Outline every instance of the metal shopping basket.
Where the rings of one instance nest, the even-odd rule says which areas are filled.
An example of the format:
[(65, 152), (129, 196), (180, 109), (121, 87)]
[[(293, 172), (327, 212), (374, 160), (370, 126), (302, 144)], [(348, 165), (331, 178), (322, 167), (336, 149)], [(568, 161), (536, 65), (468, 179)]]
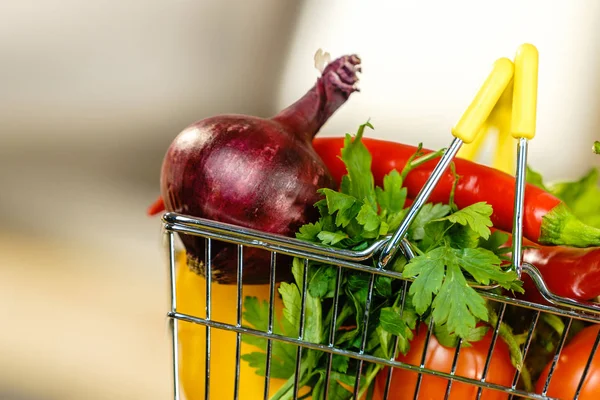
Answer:
[[(404, 220), (396, 232), (361, 251), (335, 249), (295, 239), (204, 219), (167, 212), (163, 217), (164, 229), (168, 249), (171, 285), (171, 310), (167, 313), (172, 323), (174, 395), (175, 400), (182, 398), (180, 360), (183, 355), (178, 334), (184, 326), (190, 325), (203, 334), (203, 345), (194, 349), (204, 356), (196, 362), (194, 373), (198, 375), (201, 397), (208, 399), (215, 385), (231, 385), (233, 398), (268, 399), (274, 366), (271, 354), (273, 345), (278, 342), (297, 345), (294, 398), (302, 398), (302, 389), (298, 378), (302, 351), (309, 349), (325, 352), (328, 358), (328, 372), (325, 387), (326, 399), (333, 355), (340, 355), (357, 360), (358, 366), (354, 387), (350, 389), (356, 399), (360, 390), (360, 374), (364, 363), (376, 363), (389, 367), (383, 398), (395, 399), (390, 389), (391, 377), (397, 368), (412, 371), (418, 376), (414, 389), (414, 398), (417, 399), (424, 377), (433, 376), (447, 380), (446, 394), (442, 398), (449, 398), (455, 385), (471, 385), (477, 388), (477, 398), (485, 397), (486, 392), (504, 392), (511, 397), (547, 399), (546, 393), (571, 327), (578, 321), (600, 323), (600, 306), (557, 296), (548, 289), (535, 266), (521, 262), (524, 187), (528, 140), (534, 136), (537, 83), (537, 50), (532, 46), (526, 45), (520, 48), (514, 63), (506, 59), (499, 60), (468, 110), (453, 131), (455, 137), (415, 200)], [(424, 346), (420, 364), (414, 365), (372, 355), (365, 351), (367, 334), (363, 335), (359, 352), (336, 348), (333, 328), (327, 343), (313, 343), (304, 339), (307, 284), (306, 274), (309, 268), (304, 268), (299, 336), (292, 337), (276, 334), (273, 327), (275, 310), (277, 261), (279, 254), (305, 259), (305, 267), (312, 260), (337, 267), (337, 286), (334, 297), (333, 327), (336, 319), (342, 270), (350, 270), (369, 274), (370, 278), (364, 316), (367, 324), (375, 277), (383, 276), (402, 281), (405, 294), (410, 283), (402, 274), (385, 268), (394, 257), (412, 258), (414, 254), (410, 243), (405, 237), (406, 232), (443, 173), (447, 169), (464, 142), (471, 143), (511, 81), (514, 89), (513, 119), (519, 120), (512, 132), (517, 139), (516, 186), (512, 260), (512, 266), (519, 274), (524, 273), (530, 277), (549, 304), (539, 304), (497, 294), (492, 286), (476, 286), (477, 292), (497, 307), (497, 319), (486, 361), (480, 377), (476, 379), (462, 376), (456, 372), (461, 345), (457, 345), (451, 369), (447, 371), (433, 370), (425, 366), (428, 345)], [(520, 372), (516, 371), (511, 385), (500, 385), (486, 381), (501, 324), (509, 308), (527, 309), (528, 328), (522, 351), (526, 359), (538, 323), (544, 315), (556, 315), (565, 321), (565, 328), (557, 343), (551, 368), (542, 393), (533, 393), (518, 386)], [(242, 318), (242, 297), (248, 287), (241, 282), (244, 273), (243, 252), (248, 246), (271, 251), (271, 270), (268, 288), (269, 319), (267, 329), (261, 330), (244, 326)], [(175, 234), (202, 236), (206, 242), (206, 271), (198, 304), (202, 303), (202, 313), (192, 314), (178, 308), (177, 267), (177, 254)], [(235, 317), (226, 322), (213, 314), (214, 285), (211, 281), (210, 248), (217, 240), (237, 245), (237, 284), (230, 287), (235, 299), (230, 299)], [(265, 372), (260, 390), (250, 393), (242, 386), (242, 334), (267, 339)], [(232, 357), (230, 382), (213, 382), (211, 363), (224, 356), (214, 349), (219, 346), (226, 347)], [(581, 379), (575, 398), (579, 395), (600, 341), (600, 334), (596, 339)], [(236, 338), (230, 344), (214, 343), (214, 333), (229, 332)], [(430, 341), (433, 323), (429, 323), (425, 342)], [(365, 260), (378, 259), (377, 267), (366, 265)]]

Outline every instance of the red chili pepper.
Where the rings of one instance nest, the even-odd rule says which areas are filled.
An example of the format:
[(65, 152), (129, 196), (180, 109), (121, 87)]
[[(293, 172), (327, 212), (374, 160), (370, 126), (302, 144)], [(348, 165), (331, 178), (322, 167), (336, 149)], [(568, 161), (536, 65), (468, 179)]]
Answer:
[[(563, 246), (547, 246), (539, 245), (523, 237), (523, 261), (537, 267), (550, 291), (557, 295), (573, 299), (586, 301), (594, 299), (600, 295), (600, 247), (578, 248)], [(516, 294), (520, 298), (537, 303), (550, 304), (543, 297), (531, 279), (526, 273), (522, 277), (525, 294)], [(509, 233), (509, 239), (504, 246), (508, 247), (512, 245), (512, 238)]]
[[(583, 247), (600, 245), (600, 229), (588, 226), (579, 221), (558, 198), (533, 185), (526, 185), (524, 205), (524, 236), (537, 243)], [(485, 201), (493, 207), (492, 222), (496, 228), (512, 232), (515, 188), (515, 180), (513, 176), (489, 167), (462, 159), (456, 158), (454, 162), (457, 173), (460, 177), (456, 190), (454, 200), (458, 207), (463, 208), (471, 204)], [(394, 142), (363, 137), (363, 142), (372, 155), (372, 170), (376, 185), (382, 185), (383, 177), (393, 169), (401, 171), (409, 158), (417, 151), (416, 147)], [(337, 183), (347, 171), (339, 156), (344, 141), (344, 137), (318, 137), (313, 140), (314, 148), (328, 167)], [(439, 160), (434, 159), (409, 172), (404, 183), (408, 190), (408, 196), (413, 199), (421, 189)], [(444, 174), (429, 199), (430, 202), (448, 202), (454, 178), (449, 168)], [(422, 149), (423, 153), (430, 153), (431, 150)]]
[(161, 196), (159, 196), (157, 200), (147, 208), (147, 213), (149, 216), (153, 216), (162, 212), (165, 210), (165, 205), (163, 200)]
[[(537, 247), (525, 250), (523, 260), (537, 267), (550, 291), (561, 296), (578, 300), (593, 300), (600, 295), (600, 247), (578, 248), (563, 246), (535, 246)], [(523, 278), (525, 293), (524, 298), (531, 301), (546, 303), (530, 278), (524, 274)]]

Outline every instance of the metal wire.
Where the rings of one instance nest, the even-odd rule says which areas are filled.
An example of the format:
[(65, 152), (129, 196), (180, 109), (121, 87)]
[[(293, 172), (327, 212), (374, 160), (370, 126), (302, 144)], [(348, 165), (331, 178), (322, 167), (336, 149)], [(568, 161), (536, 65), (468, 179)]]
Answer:
[(458, 375), (453, 376), (447, 373), (401, 362), (378, 357), (368, 354), (360, 354), (355, 351), (346, 350), (321, 344), (312, 343), (295, 338), (276, 334), (268, 334), (267, 332), (245, 327), (238, 327), (235, 325), (214, 321), (208, 321), (204, 318), (200, 318), (187, 314), (177, 312), (173, 313), (169, 312), (167, 315), (172, 318), (191, 323), (195, 323), (204, 326), (208, 325), (213, 328), (246, 334), (291, 344), (300, 346), (303, 348), (315, 350), (327, 353), (331, 353), (358, 360), (362, 360), (371, 363), (381, 364), (389, 367), (400, 368), (418, 373), (422, 373), (446, 379), (451, 379), (455, 381), (489, 389), (517, 395), (522, 397), (534, 399), (547, 400), (547, 397), (537, 394), (518, 389), (514, 389), (493, 383), (483, 382), (477, 379), (468, 378)]
[[(356, 251), (332, 248), (300, 240), (200, 218), (195, 218), (174, 213), (165, 213), (163, 220), (168, 246), (171, 286), (171, 308), (167, 315), (171, 319), (174, 385), (173, 390), (175, 400), (180, 400), (178, 322), (193, 323), (206, 327), (205, 398), (209, 400), (211, 384), (211, 329), (218, 329), (236, 333), (234, 399), (240, 396), (240, 372), (242, 335), (250, 335), (267, 340), (263, 399), (268, 400), (272, 372), (273, 342), (287, 343), (297, 346), (292, 392), (293, 399), (297, 399), (304, 383), (302, 357), (303, 351), (319, 351), (327, 354), (324, 398), (329, 398), (334, 354), (356, 360), (356, 374), (352, 392), (355, 399), (361, 394), (361, 380), (365, 363), (382, 365), (389, 368), (382, 397), (388, 398), (394, 369), (398, 368), (417, 373), (417, 379), (414, 390), (414, 399), (418, 398), (425, 375), (448, 379), (444, 398), (450, 397), (454, 382), (477, 386), (477, 399), (481, 398), (484, 390), (502, 391), (511, 396), (544, 400), (573, 320), (600, 323), (600, 305), (589, 302), (582, 302), (558, 296), (550, 291), (536, 267), (522, 262), (521, 251), (525, 168), (528, 142), (523, 139), (519, 141), (515, 205), (512, 267), (520, 274), (527, 274), (550, 305), (533, 303), (491, 292), (496, 286), (468, 283), (486, 300), (500, 304), (500, 309), (481, 377), (465, 377), (456, 374), (460, 353), (463, 346), (462, 340), (458, 340), (450, 372), (437, 371), (426, 367), (428, 346), (435, 322), (430, 318), (419, 366), (396, 361), (399, 339), (396, 335), (392, 345), (393, 353), (384, 358), (367, 353), (368, 331), (375, 281), (380, 276), (402, 281), (400, 316), (404, 312), (407, 289), (412, 279), (405, 277), (399, 272), (385, 268), (399, 250), (408, 261), (415, 256), (411, 243), (405, 237), (408, 228), (462, 144), (459, 139), (455, 139), (440, 160), (433, 173), (415, 200), (403, 222), (393, 235), (377, 241), (364, 250)], [(487, 377), (502, 322), (508, 305), (535, 311), (523, 347), (523, 361), (527, 357), (541, 313), (548, 313), (568, 318), (568, 323), (559, 341), (542, 393), (530, 393), (518, 387), (520, 374), (517, 370), (509, 387), (487, 381)], [(177, 307), (175, 246), (174, 234), (205, 237), (205, 263), (206, 295), (205, 318), (178, 312)], [(242, 325), (244, 250), (245, 246), (271, 251), (269, 286), (269, 317), (266, 331), (246, 327)], [(274, 333), (274, 313), (277, 254), (303, 258), (300, 313), (297, 338)], [(331, 312), (331, 323), (327, 344), (308, 342), (304, 336), (305, 332), (309, 269), (310, 260), (333, 266), (337, 273)], [(211, 314), (212, 300), (211, 285), (212, 261), (211, 248), (214, 240), (237, 245), (237, 304), (235, 324), (215, 321)], [(358, 351), (337, 348), (335, 334), (338, 322), (339, 306), (344, 270), (369, 274), (368, 289), (362, 315), (363, 324)], [(575, 396), (579, 396), (600, 341), (598, 334)], [(378, 260), (375, 268), (365, 260)]]
[(454, 138), (449, 147), (441, 158), (428, 179), (414, 200), (407, 214), (393, 235), (391, 239), (384, 247), (379, 257), (379, 265), (384, 268), (398, 251), (400, 242), (404, 237), (413, 221), (431, 194), (437, 184), (455, 156), (463, 143), (459, 138)]
[[(394, 279), (402, 279), (404, 285), (403, 296), (410, 282), (399, 273), (349, 261), (326, 257), (327, 264), (336, 264), (337, 276), (335, 294), (333, 303), (334, 311), (327, 345), (309, 343), (303, 340), (304, 323), (302, 319), (298, 338), (289, 338), (273, 333), (276, 265), (276, 252), (272, 254), (271, 265), (269, 300), (269, 329), (265, 332), (252, 330), (241, 325), (241, 312), (239, 308), (235, 325), (214, 321), (211, 317), (211, 265), (210, 258), (213, 239), (209, 236), (206, 240), (206, 319), (177, 312), (175, 252), (174, 233), (179, 231), (177, 225), (165, 224), (166, 234), (168, 239), (169, 263), (172, 282), (171, 287), (171, 310), (167, 315), (172, 318), (174, 395), (175, 400), (181, 399), (178, 361), (179, 359), (177, 329), (179, 321), (193, 322), (205, 326), (206, 331), (205, 388), (205, 399), (209, 398), (210, 386), (211, 329), (223, 329), (237, 332), (236, 340), (236, 381), (234, 385), (234, 396), (239, 396), (239, 357), (240, 339), (242, 334), (253, 334), (267, 339), (267, 350), (264, 398), (268, 398), (271, 369), (272, 341), (292, 343), (299, 346), (297, 353), (297, 367), (299, 372), (303, 348), (328, 352), (328, 361), (325, 389), (325, 399), (329, 396), (331, 365), (335, 354), (355, 359), (358, 363), (357, 379), (353, 391), (356, 395), (360, 390), (360, 375), (365, 362), (383, 364), (390, 367), (386, 381), (384, 397), (388, 396), (394, 367), (412, 370), (419, 374), (415, 395), (419, 392), (423, 374), (445, 377), (448, 381), (445, 398), (449, 398), (454, 382), (462, 382), (477, 386), (481, 389), (502, 390), (509, 394), (527, 398), (535, 398), (544, 399), (561, 349), (564, 345), (570, 322), (563, 336), (548, 379), (545, 391), (541, 394), (528, 393), (517, 388), (519, 374), (517, 370), (511, 387), (504, 387), (489, 383), (484, 379), (477, 380), (457, 376), (455, 372), (461, 346), (457, 346), (452, 368), (448, 373), (426, 369), (423, 358), (421, 365), (414, 366), (397, 362), (394, 358), (382, 359), (365, 353), (365, 336), (361, 338), (361, 351), (353, 352), (335, 348), (335, 328), (337, 321), (342, 273), (345, 268), (370, 273), (369, 294), (373, 292), (371, 285), (377, 275), (388, 276)], [(523, 262), (523, 272), (529, 275), (540, 288), (540, 292), (551, 302), (564, 305), (562, 307), (533, 303), (477, 289), (478, 293), (489, 300), (509, 305), (535, 310), (534, 315), (523, 350), (525, 358), (529, 349), (537, 322), (542, 312), (584, 321), (596, 323), (600, 321), (600, 315), (593, 312), (599, 307), (594, 304), (587, 304), (556, 296), (547, 289), (540, 274), (534, 266)], [(304, 294), (307, 290), (308, 261), (312, 259), (322, 261), (322, 255), (309, 252), (305, 254), (302, 307), (306, 306)], [(241, 277), (243, 273), (243, 245), (238, 243), (240, 249), (238, 271)], [(298, 395), (301, 373), (297, 373), (294, 389), (295, 399)], [(401, 250), (413, 257), (410, 246), (404, 241)], [(254, 247), (262, 247), (266, 244), (254, 242)], [(241, 298), (242, 280), (237, 288)], [(392, 348), (397, 352), (397, 337)], [(195, 223), (203, 224), (203, 220), (196, 220)], [(584, 375), (579, 385), (583, 386)], [(591, 364), (587, 364), (586, 375)], [(401, 309), (404, 310), (404, 296)], [(368, 313), (366, 309), (364, 314), (368, 319)], [(236, 238), (228, 238), (234, 243)], [(301, 315), (306, 315), (303, 307)], [(431, 332), (428, 328), (428, 341)], [(239, 298), (238, 307), (242, 306)]]
[[(276, 269), (276, 253), (271, 253), (270, 270), (269, 302), (268, 333), (273, 334), (274, 309), (275, 293)], [(265, 379), (264, 400), (268, 400), (270, 383), (272, 348), (272, 340), (268, 338), (267, 343), (266, 363), (265, 370)]]
[[(173, 370), (174, 400), (180, 400), (179, 366), (179, 353), (178, 330), (178, 319), (173, 319), (170, 321), (172, 338)], [(176, 276), (176, 268), (175, 251), (174, 236), (173, 232), (166, 231), (167, 240), (169, 252), (169, 266), (171, 286), (170, 284), (171, 292), (171, 313), (175, 312), (177, 308)]]
[[(206, 296), (205, 309), (206, 319), (211, 321), (212, 299), (212, 294), (211, 290), (212, 284), (212, 258), (211, 253), (212, 243), (210, 238), (205, 238), (205, 266), (206, 264), (205, 272)], [(208, 400), (210, 397), (210, 374), (211, 352), (211, 330), (210, 326), (206, 326), (206, 343), (205, 376), (205, 399)]]
[(522, 267), (522, 243), (523, 229), (524, 207), (525, 185), (527, 158), (527, 153), (528, 141), (524, 138), (520, 138), (517, 150), (517, 166), (515, 186), (514, 211), (513, 226), (513, 236), (512, 265), (519, 278), (521, 277)]

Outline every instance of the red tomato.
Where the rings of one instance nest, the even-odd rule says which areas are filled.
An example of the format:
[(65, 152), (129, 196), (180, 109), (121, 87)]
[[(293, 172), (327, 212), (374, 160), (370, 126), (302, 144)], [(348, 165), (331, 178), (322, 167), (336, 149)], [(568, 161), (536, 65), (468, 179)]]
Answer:
[[(547, 396), (563, 399), (574, 398), (577, 387), (580, 381), (587, 362), (590, 356), (593, 345), (600, 330), (600, 325), (594, 325), (586, 328), (573, 337), (573, 339), (563, 348), (551, 379), (549, 387), (547, 392)], [(580, 393), (579, 400), (592, 399), (598, 399), (600, 396), (600, 349), (598, 349), (591, 364)], [(536, 387), (536, 393), (541, 393), (549, 372), (552, 362), (549, 362), (539, 378)]]
[[(472, 343), (470, 347), (461, 347), (455, 374), (472, 379), (480, 379), (484, 368), (492, 337), (492, 332), (491, 330), (479, 341)], [(510, 387), (516, 371), (511, 362), (508, 348), (504, 341), (499, 338), (496, 342), (486, 380), (488, 382)], [(388, 396), (389, 400), (413, 400), (418, 373), (395, 367), (393, 373)], [(456, 349), (442, 346), (432, 334), (428, 343), (425, 367), (440, 372), (450, 373)], [(425, 400), (444, 399), (448, 383), (447, 379), (424, 374), (421, 382), (418, 400)], [(411, 343), (410, 349), (406, 356), (400, 355), (396, 360), (419, 367), (426, 338), (427, 326), (422, 324)], [(453, 381), (449, 399), (454, 400), (467, 400), (476, 398), (478, 387), (474, 385)], [(375, 386), (375, 399), (382, 399), (385, 388), (388, 371), (386, 367), (377, 376)], [(508, 399), (508, 394), (494, 390), (487, 389), (482, 392), (481, 400), (493, 400)]]

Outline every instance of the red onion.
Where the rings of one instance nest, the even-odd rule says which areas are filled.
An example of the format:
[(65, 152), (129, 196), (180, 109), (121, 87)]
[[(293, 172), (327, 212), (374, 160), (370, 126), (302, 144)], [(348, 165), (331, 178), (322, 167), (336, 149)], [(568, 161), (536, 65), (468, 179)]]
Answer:
[[(354, 55), (339, 58), (326, 66), (316, 83), (302, 98), (270, 119), (241, 115), (219, 115), (196, 122), (182, 131), (169, 147), (163, 162), (161, 177), (161, 193), (166, 210), (293, 237), (301, 225), (318, 219), (318, 212), (314, 205), (321, 197), (316, 190), (325, 187), (334, 188), (334, 182), (326, 166), (312, 147), (312, 139), (329, 117), (356, 91), (357, 74), (360, 70), (360, 59)], [(221, 283), (235, 283), (237, 275), (237, 246), (213, 240), (211, 263), (213, 279)], [(270, 252), (245, 246), (243, 278), (244, 283), (256, 284), (269, 282)], [(205, 240), (199, 237), (180, 235), (186, 249), (188, 264), (196, 273), (204, 274)], [(289, 257), (278, 256), (278, 280), (289, 277), (289, 267), (282, 270), (279, 266), (289, 263)]]

